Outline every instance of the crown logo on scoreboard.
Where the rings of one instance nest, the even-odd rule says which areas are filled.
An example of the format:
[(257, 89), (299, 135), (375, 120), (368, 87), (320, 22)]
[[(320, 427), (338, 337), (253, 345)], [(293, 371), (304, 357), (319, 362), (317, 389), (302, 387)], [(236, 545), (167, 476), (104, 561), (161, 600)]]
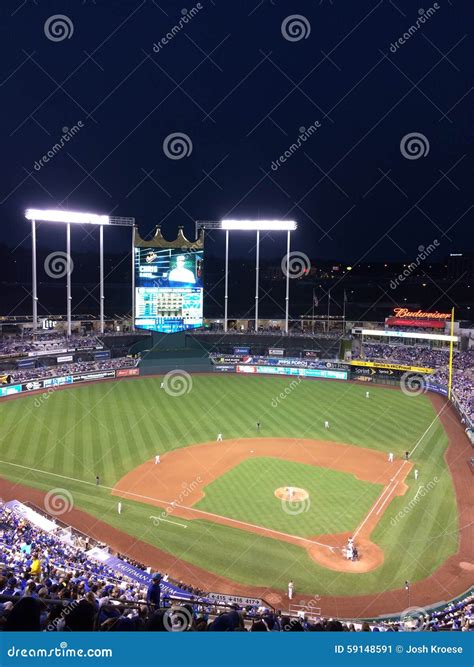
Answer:
[(135, 247), (148, 248), (172, 248), (186, 250), (199, 250), (204, 248), (204, 230), (201, 229), (197, 238), (195, 241), (188, 240), (184, 234), (182, 225), (178, 227), (178, 233), (176, 239), (169, 241), (162, 234), (160, 226), (157, 226), (151, 239), (147, 240), (143, 239), (137, 229), (135, 233)]

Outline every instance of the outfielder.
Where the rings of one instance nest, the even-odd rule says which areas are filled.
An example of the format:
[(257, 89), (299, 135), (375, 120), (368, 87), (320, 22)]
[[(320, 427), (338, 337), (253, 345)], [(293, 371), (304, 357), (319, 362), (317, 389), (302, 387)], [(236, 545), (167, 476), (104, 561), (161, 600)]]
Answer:
[(329, 421), (327, 420), (325, 420), (324, 424), (324, 428), (327, 429), (329, 429)]
[(369, 399), (370, 398), (370, 394), (369, 391), (366, 391), (365, 397), (367, 398), (365, 399)]

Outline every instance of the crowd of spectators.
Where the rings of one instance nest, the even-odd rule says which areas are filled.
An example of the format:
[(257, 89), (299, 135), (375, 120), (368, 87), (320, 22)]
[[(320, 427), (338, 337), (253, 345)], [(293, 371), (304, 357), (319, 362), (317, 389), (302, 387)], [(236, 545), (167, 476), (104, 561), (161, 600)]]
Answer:
[[(0, 513), (0, 630), (60, 631), (91, 630), (114, 631), (333, 631), (353, 631), (452, 630), (465, 631), (474, 630), (474, 594), (435, 612), (395, 620), (374, 622), (345, 622), (315, 616), (302, 610), (297, 616), (263, 607), (234, 607), (219, 611), (216, 605), (205, 600), (206, 593), (189, 588), (198, 597), (182, 602), (171, 601), (163, 585), (169, 576), (154, 573), (148, 586), (137, 584), (87, 555), (89, 545), (87, 538), (70, 533), (66, 541), (61, 536), (61, 528), (48, 532), (32, 525), (21, 514), (1, 505)], [(135, 561), (130, 561), (137, 567), (146, 568)]]
[(68, 337), (63, 333), (49, 333), (43, 334), (8, 335), (0, 337), (0, 356), (5, 355), (11, 356), (32, 353), (43, 353), (50, 352), (54, 353), (63, 350), (75, 350), (88, 349), (98, 347), (102, 347), (100, 340), (94, 335), (73, 335)]
[[(449, 378), (449, 350), (419, 346), (372, 344), (364, 343), (361, 356), (363, 359), (388, 363), (398, 363), (415, 366), (435, 369), (428, 379), (430, 384), (447, 389)], [(460, 406), (463, 413), (471, 422), (474, 418), (474, 348), (464, 352), (454, 351), (453, 356), (453, 366), (452, 391)]]
[(11, 382), (12, 384), (25, 382), (32, 379), (41, 379), (51, 377), (65, 376), (74, 374), (122, 368), (130, 368), (137, 365), (137, 359), (130, 357), (119, 357), (109, 359), (92, 361), (70, 362), (47, 367), (41, 367), (22, 369), (7, 371), (5, 373), (11, 375)]

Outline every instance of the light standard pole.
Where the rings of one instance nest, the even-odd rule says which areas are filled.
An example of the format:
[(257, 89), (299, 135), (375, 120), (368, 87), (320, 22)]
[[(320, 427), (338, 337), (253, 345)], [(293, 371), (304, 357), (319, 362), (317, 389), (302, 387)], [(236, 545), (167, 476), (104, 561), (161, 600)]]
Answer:
[(37, 293), (37, 272), (36, 241), (36, 222), (33, 218), (31, 221), (32, 231), (32, 307), (33, 325), (33, 329), (36, 333), (37, 329), (37, 300), (38, 302)]

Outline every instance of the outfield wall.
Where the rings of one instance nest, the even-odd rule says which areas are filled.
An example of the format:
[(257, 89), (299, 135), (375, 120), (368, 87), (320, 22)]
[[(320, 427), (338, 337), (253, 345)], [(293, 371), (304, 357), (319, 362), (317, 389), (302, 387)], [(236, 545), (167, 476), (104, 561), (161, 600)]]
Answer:
[(32, 379), (22, 383), (18, 383), (0, 387), (0, 398), (37, 391), (54, 389), (60, 386), (66, 386), (82, 384), (89, 382), (95, 382), (103, 380), (110, 380), (141, 375), (138, 367), (129, 368), (85, 372), (53, 377)]

